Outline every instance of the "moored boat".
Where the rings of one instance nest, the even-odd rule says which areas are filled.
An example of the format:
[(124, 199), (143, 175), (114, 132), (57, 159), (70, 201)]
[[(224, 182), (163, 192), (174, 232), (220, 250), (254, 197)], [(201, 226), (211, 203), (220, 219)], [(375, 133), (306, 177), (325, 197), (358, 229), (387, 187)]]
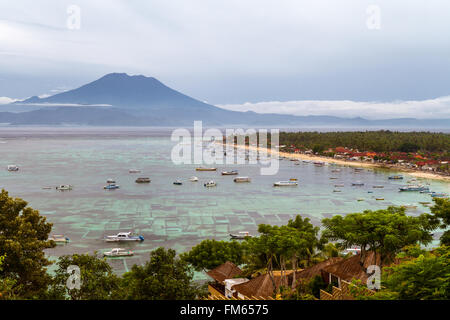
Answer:
[(403, 179), (403, 176), (399, 175), (391, 175), (393, 176), (389, 176), (388, 179), (395, 180), (399, 180)]
[(248, 177), (236, 177), (233, 181), (237, 183), (247, 182), (251, 182), (251, 179)]
[(190, 178), (189, 181), (194, 182), (198, 182), (199, 178), (198, 180), (198, 177), (194, 176)]
[(208, 168), (203, 167), (200, 167), (196, 168), (196, 171), (215, 171), (218, 169), (216, 168), (212, 168), (214, 167)]
[(231, 239), (235, 239), (240, 240), (244, 239), (248, 237), (252, 237), (252, 235), (248, 234), (250, 233), (246, 231), (242, 231), (237, 234), (230, 234)]
[(65, 191), (72, 190), (73, 186), (71, 185), (59, 185), (61, 186), (57, 186), (56, 189), (57, 190), (61, 191)]
[(225, 171), (221, 172), (221, 175), (238, 175), (238, 171), (237, 170), (233, 170), (231, 171)]
[(18, 171), (19, 169), (20, 168), (16, 165), (8, 165), (7, 168), (7, 170), (11, 172)]
[(365, 184), (359, 181), (356, 182), (354, 182), (353, 181), (352, 186), (362, 186)]
[(149, 183), (151, 182), (150, 178), (146, 177), (140, 177), (136, 179), (135, 182), (138, 183)]
[(122, 232), (115, 235), (110, 236), (106, 236), (105, 241), (110, 242), (118, 242), (125, 241), (123, 242), (130, 241), (144, 241), (144, 237), (142, 235), (136, 236), (132, 236), (132, 233), (130, 232)]
[(111, 177), (110, 179), (109, 177), (106, 181), (107, 184), (112, 184), (117, 182), (113, 179)]
[(103, 187), (106, 190), (110, 190), (119, 189), (120, 187), (120, 186), (114, 183), (110, 183), (112, 184), (109, 184)]
[(447, 197), (447, 194), (446, 193), (442, 193), (434, 192), (430, 194), (432, 195), (431, 196), (434, 198), (442, 198)]
[(52, 235), (52, 236), (47, 239), (50, 240), (51, 240), (58, 244), (67, 243), (71, 240), (69, 238), (64, 236), (65, 235)]
[(334, 187), (344, 187), (344, 184), (335, 184)]
[(129, 169), (129, 173), (140, 173), (141, 171), (142, 170), (136, 169)]
[(384, 186), (382, 185), (374, 185), (373, 188), (384, 188)]
[(126, 250), (122, 248), (114, 248), (109, 251), (105, 252), (104, 251), (103, 256), (108, 257), (120, 257), (129, 256), (133, 256), (134, 254), (132, 251)]
[(294, 181), (279, 181), (274, 183), (274, 186), (298, 186), (298, 182)]
[(217, 185), (215, 181), (211, 180), (205, 183), (204, 184), (205, 187), (215, 187)]
[(181, 180), (177, 180), (172, 183), (175, 185), (182, 185), (182, 181)]
[(401, 187), (400, 186), (399, 191), (428, 191), (429, 189), (428, 187), (421, 185), (409, 185), (407, 186)]

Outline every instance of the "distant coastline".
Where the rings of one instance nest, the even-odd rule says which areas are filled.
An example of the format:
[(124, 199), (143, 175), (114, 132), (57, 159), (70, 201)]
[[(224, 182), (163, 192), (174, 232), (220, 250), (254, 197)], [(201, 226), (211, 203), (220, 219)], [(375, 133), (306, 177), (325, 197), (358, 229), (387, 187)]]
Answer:
[[(438, 180), (446, 182), (450, 182), (450, 176), (445, 176), (437, 173), (425, 172), (419, 170), (409, 169), (402, 168), (394, 165), (371, 163), (364, 162), (358, 161), (350, 161), (332, 158), (323, 156), (294, 153), (283, 152), (277, 151), (279, 156), (291, 159), (303, 160), (318, 161), (337, 164), (337, 165), (346, 166), (361, 167), (370, 168), (385, 169), (399, 172), (403, 172), (417, 178), (430, 179)], [(264, 149), (269, 155), (273, 151), (269, 148), (263, 148), (254, 146), (242, 145), (235, 145), (237, 148), (242, 149), (257, 151)]]

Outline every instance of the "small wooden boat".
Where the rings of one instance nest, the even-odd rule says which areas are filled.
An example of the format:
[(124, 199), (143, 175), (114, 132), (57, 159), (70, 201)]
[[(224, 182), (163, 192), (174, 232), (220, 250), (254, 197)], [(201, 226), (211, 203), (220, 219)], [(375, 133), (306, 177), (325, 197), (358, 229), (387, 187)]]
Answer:
[(142, 171), (138, 169), (131, 169), (130, 168), (129, 173), (139, 173)]
[(197, 179), (199, 178), (194, 176), (190, 178), (189, 181), (194, 182), (198, 182), (199, 179)]
[(377, 198), (374, 200), (384, 200), (384, 198)]
[(175, 185), (182, 185), (182, 184), (181, 180), (177, 180), (172, 183)]
[(200, 167), (195, 169), (197, 170), (195, 171), (215, 171), (218, 169), (216, 168), (210, 168)]
[(248, 233), (250, 232), (244, 231), (242, 232), (237, 233), (239, 234), (230, 234), (231, 239), (241, 240), (246, 238), (249, 237), (253, 237)]
[(113, 184), (117, 182), (113, 179), (111, 177), (110, 179), (109, 177), (106, 181), (107, 184)]
[(295, 181), (279, 181), (274, 183), (274, 186), (298, 186), (298, 183)]
[(335, 184), (334, 187), (344, 187), (344, 184)]
[(334, 189), (333, 192), (343, 192), (339, 189)]
[(238, 171), (237, 170), (233, 170), (231, 171), (225, 171), (221, 172), (221, 175), (238, 175)]
[(418, 206), (414, 205), (406, 204), (408, 205), (403, 205), (400, 207), (407, 209), (416, 209), (417, 207)]
[(73, 186), (69, 185), (59, 185), (61, 186), (57, 186), (56, 189), (57, 190), (61, 191), (65, 191), (72, 190)]
[(251, 179), (248, 177), (236, 177), (233, 181), (237, 183), (250, 182), (251, 182)]
[(47, 239), (53, 241), (57, 244), (64, 244), (69, 242), (70, 240), (69, 238), (64, 236), (65, 235), (53, 235)]
[(352, 183), (352, 186), (363, 186), (364, 184), (364, 183), (357, 181), (359, 182), (356, 182)]
[(212, 180), (209, 181), (205, 183), (204, 184), (205, 187), (215, 187), (217, 185), (216, 182), (215, 182)]
[(332, 169), (331, 172), (336, 173), (337, 172), (341, 172), (341, 169)]
[(138, 183), (149, 183), (151, 182), (150, 178), (146, 177), (140, 177), (136, 179), (135, 182)]
[(428, 202), (420, 201), (419, 204), (426, 205), (426, 204), (430, 204), (430, 202)]
[(338, 177), (331, 177), (328, 179), (334, 179), (332, 180), (337, 179), (338, 179)]
[(132, 256), (135, 254), (131, 251), (128, 251), (122, 248), (114, 248), (110, 251), (105, 252), (104, 251), (103, 256), (108, 257), (119, 257)]
[(298, 179), (296, 178), (291, 178), (288, 180), (293, 181), (298, 181)]
[(384, 186), (382, 185), (374, 185), (373, 188), (384, 188)]
[(121, 186), (114, 184), (116, 183), (112, 183), (110, 184), (109, 184), (105, 186), (104, 187), (105, 190), (113, 190), (121, 188), (119, 187)]
[(354, 168), (355, 172), (359, 172), (364, 170), (364, 168)]
[(391, 175), (393, 176), (389, 176), (388, 179), (395, 180), (399, 180), (403, 179), (403, 176), (399, 175)]

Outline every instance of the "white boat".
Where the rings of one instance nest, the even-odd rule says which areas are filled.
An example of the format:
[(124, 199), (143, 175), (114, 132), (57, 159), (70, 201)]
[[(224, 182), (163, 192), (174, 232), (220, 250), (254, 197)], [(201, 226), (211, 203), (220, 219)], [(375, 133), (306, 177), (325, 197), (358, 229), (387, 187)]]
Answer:
[(57, 186), (56, 189), (62, 191), (72, 190), (73, 186), (71, 185), (59, 185), (61, 186)]
[(121, 188), (119, 187), (121, 186), (114, 184), (116, 183), (112, 183), (110, 184), (109, 184), (105, 186), (104, 187), (105, 190), (113, 190)]
[(215, 187), (217, 185), (216, 182), (215, 182), (212, 180), (209, 181), (204, 184), (205, 187)]
[(221, 175), (238, 175), (238, 171), (237, 170), (233, 170), (231, 171), (225, 171), (221, 172)]
[(64, 236), (65, 235), (54, 235), (50, 237), (49, 236), (48, 240), (51, 240), (58, 244), (61, 243), (67, 243), (71, 240), (69, 238)]
[(233, 239), (240, 239), (238, 240), (244, 239), (248, 237), (252, 237), (252, 235), (248, 234), (250, 233), (246, 231), (242, 231), (237, 234), (230, 234), (230, 237)]
[(132, 256), (135, 254), (131, 251), (129, 251), (122, 248), (114, 248), (110, 251), (105, 252), (104, 251), (103, 256), (110, 257), (119, 257), (128, 256)]
[(298, 182), (294, 181), (279, 181), (274, 183), (274, 186), (298, 186)]
[(190, 178), (189, 181), (194, 182), (198, 182), (199, 178), (198, 180), (198, 177), (194, 176)]
[(141, 171), (142, 170), (136, 169), (129, 169), (129, 173), (140, 173)]
[(11, 172), (18, 171), (19, 169), (20, 168), (16, 165), (8, 165), (7, 168), (7, 170)]
[(106, 181), (107, 184), (116, 183), (116, 181), (114, 179), (110, 178), (109, 177)]
[(144, 237), (142, 235), (136, 236), (132, 236), (131, 234), (133, 233), (129, 232), (122, 232), (112, 236), (108, 236), (104, 239), (108, 242), (112, 242), (131, 241), (144, 241)]
[(234, 182), (239, 183), (247, 182), (251, 182), (251, 179), (249, 177), (245, 176), (246, 177), (242, 176), (244, 177), (236, 177), (234, 180)]

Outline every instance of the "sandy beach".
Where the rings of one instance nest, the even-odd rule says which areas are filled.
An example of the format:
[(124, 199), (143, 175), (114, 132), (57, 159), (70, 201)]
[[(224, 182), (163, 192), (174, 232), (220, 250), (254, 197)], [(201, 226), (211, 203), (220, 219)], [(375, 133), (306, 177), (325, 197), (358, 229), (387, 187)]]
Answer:
[[(337, 159), (314, 155), (300, 154), (291, 153), (283, 152), (278, 152), (279, 156), (291, 159), (301, 160), (318, 161), (344, 166), (371, 168), (385, 169), (394, 171), (403, 172), (416, 178), (429, 179), (439, 180), (446, 182), (450, 182), (450, 177), (441, 175), (435, 173), (419, 171), (415, 170), (396, 167), (388, 165), (373, 163), (353, 161), (349, 161)], [(255, 151), (263, 149), (255, 146), (246, 146), (238, 145), (235, 147), (242, 149), (252, 150)], [(272, 154), (272, 150), (268, 148), (264, 148), (268, 154)]]

